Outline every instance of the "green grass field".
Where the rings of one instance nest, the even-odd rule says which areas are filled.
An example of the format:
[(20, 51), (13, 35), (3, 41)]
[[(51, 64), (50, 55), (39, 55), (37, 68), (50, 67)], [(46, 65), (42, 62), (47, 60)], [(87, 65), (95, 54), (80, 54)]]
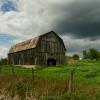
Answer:
[[(7, 82), (11, 85), (15, 87), (16, 87), (16, 84), (27, 84), (25, 83), (29, 84), (25, 86), (28, 87), (33, 87), (30, 89), (36, 89), (35, 94), (37, 90), (37, 92), (38, 96), (45, 95), (45, 93), (47, 93), (46, 96), (57, 95), (55, 96), (60, 95), (58, 96), (66, 98), (68, 97), (67, 90), (64, 89), (66, 89), (66, 85), (68, 85), (68, 81), (70, 77), (71, 70), (75, 69), (74, 70), (74, 79), (73, 83), (75, 88), (75, 94), (77, 99), (74, 100), (100, 100), (100, 61), (77, 61), (76, 64), (72, 65), (67, 65), (59, 66), (53, 67), (55, 66), (50, 67), (42, 66), (38, 68), (34, 71), (35, 79), (36, 79), (36, 83), (34, 83), (34, 86), (30, 86), (30, 85), (31, 84), (26, 82), (29, 82), (31, 78), (32, 80), (32, 71), (33, 70), (20, 67), (16, 67), (15, 65), (15, 75), (16, 75), (14, 79), (13, 80), (12, 67), (10, 66), (2, 66), (1, 70), (1, 74), (0, 77), (2, 80), (1, 84), (0, 82), (1, 88), (4, 86), (5, 83), (5, 86), (10, 86), (6, 84), (8, 83)], [(48, 99), (42, 99), (45, 100), (50, 100)], [(69, 99), (63, 99), (66, 100), (71, 100)], [(42, 87), (46, 86), (45, 87), (45, 88)], [(19, 78), (21, 77), (22, 79)], [(58, 98), (57, 100), (59, 100)], [(8, 87), (7, 88), (8, 90)], [(41, 94), (38, 94), (39, 93)]]
[[(63, 80), (69, 77), (70, 75), (71, 70), (73, 69), (75, 70), (74, 79), (80, 81), (81, 81), (87, 84), (100, 84), (100, 61), (80, 61), (78, 62), (74, 65), (67, 65), (59, 66), (53, 67), (55, 66), (50, 67), (46, 67), (42, 66), (42, 67), (35, 70), (35, 76), (41, 78), (48, 78), (52, 79)], [(21, 76), (30, 76), (30, 78), (32, 74), (32, 70), (30, 69), (20, 67), (16, 67), (15, 65), (14, 70), (15, 68), (15, 74)], [(12, 72), (12, 67), (10, 66), (2, 66), (2, 71), (1, 71), (2, 73), (11, 74)]]

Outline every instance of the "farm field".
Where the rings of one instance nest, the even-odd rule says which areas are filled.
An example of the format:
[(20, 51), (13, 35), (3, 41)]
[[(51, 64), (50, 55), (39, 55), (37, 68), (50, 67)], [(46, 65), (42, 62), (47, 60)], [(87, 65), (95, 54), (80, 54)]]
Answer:
[[(100, 61), (78, 61), (76, 64), (72, 65), (67, 65), (59, 66), (53, 67), (55, 66), (49, 67), (44, 67), (44, 66), (37, 68), (34, 72), (35, 83), (33, 83), (31, 79), (32, 79), (32, 71), (33, 70), (20, 67), (14, 67), (15, 75), (12, 74), (12, 67), (10, 66), (2, 66), (1, 69), (0, 79), (2, 79), (2, 81), (0, 84), (0, 89), (3, 89), (4, 84), (10, 87), (11, 89), (13, 85), (14, 88), (12, 90), (16, 88), (16, 84), (20, 87), (21, 84), (21, 90), (19, 89), (20, 92), (23, 91), (23, 87), (22, 85), (26, 84), (25, 86), (24, 88), (26, 91), (26, 88), (25, 87), (27, 87), (30, 89), (28, 90), (34, 90), (36, 87), (37, 95), (42, 96), (40, 95), (53, 96), (59, 96), (63, 98), (64, 99), (56, 99), (57, 100), (69, 100), (71, 99), (69, 95), (68, 94), (68, 83), (70, 79), (70, 76), (71, 70), (74, 70), (74, 79), (73, 77), (74, 90), (73, 94), (74, 96), (74, 100), (100, 100)], [(50, 100), (48, 99), (40, 99), (43, 100)], [(42, 95), (41, 93), (40, 91), (42, 91)], [(52, 100), (56, 100), (54, 99), (52, 99)], [(6, 83), (8, 82), (9, 84)], [(9, 85), (11, 84), (12, 86)], [(40, 94), (37, 93), (39, 92)], [(14, 79), (14, 83), (13, 81)], [(37, 100), (39, 100), (38, 98)], [(8, 90), (8, 87), (7, 88)], [(44, 90), (41, 90), (42, 89)]]
[[(35, 77), (44, 78), (54, 79), (59, 80), (64, 80), (69, 77), (70, 73), (70, 71), (74, 69), (74, 79), (80, 81), (81, 81), (87, 84), (100, 84), (100, 62), (98, 61), (80, 61), (75, 64), (73, 65), (67, 65), (59, 66), (53, 67), (55, 66), (50, 67), (46, 67), (42, 66), (35, 70), (34, 73)], [(19, 67), (14, 66), (14, 70), (16, 75), (21, 76), (30, 76), (30, 78), (32, 74), (32, 70), (30, 69)], [(10, 74), (12, 73), (12, 67), (10, 66), (2, 66), (1, 73)]]

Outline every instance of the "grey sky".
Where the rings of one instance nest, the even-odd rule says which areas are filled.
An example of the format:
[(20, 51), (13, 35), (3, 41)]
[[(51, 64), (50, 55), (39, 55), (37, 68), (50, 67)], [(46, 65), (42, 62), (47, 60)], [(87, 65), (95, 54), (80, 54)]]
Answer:
[[(99, 38), (100, 40), (100, 0), (9, 0), (10, 2), (14, 2), (11, 4), (15, 4), (17, 8), (16, 9), (18, 10), (11, 10), (11, 9), (5, 12), (4, 13), (1, 9), (0, 12), (0, 34), (3, 34), (4, 32), (4, 36), (10, 36), (14, 43), (8, 42), (8, 46), (3, 44), (5, 44), (6, 43), (0, 42), (0, 46), (1, 50), (0, 55), (1, 57), (6, 56), (9, 49), (12, 44), (15, 44), (21, 41), (26, 40), (30, 38), (34, 37), (52, 30), (59, 34), (63, 39), (67, 49), (69, 49), (68, 50), (67, 54), (82, 53), (82, 50), (87, 49), (94, 47), (98, 49), (99, 50), (100, 49), (99, 45), (100, 43)], [(5, 0), (0, 0), (0, 6), (4, 5), (2, 1), (7, 1)], [(10, 7), (12, 6), (7, 5)], [(10, 37), (9, 40), (7, 41), (10, 41)], [(0, 40), (1, 41), (2, 41), (2, 39)]]

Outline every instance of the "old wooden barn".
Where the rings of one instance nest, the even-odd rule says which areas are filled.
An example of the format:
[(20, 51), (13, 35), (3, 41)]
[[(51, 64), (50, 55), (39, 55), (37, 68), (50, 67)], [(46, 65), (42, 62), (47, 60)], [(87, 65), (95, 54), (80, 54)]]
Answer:
[(23, 42), (21, 43), (19, 43), (11, 47), (8, 54), (8, 60), (9, 64), (18, 65), (50, 65), (48, 66), (53, 65), (59, 65), (64, 64), (65, 58), (65, 46), (63, 41), (55, 32), (51, 31), (51, 32), (46, 33), (37, 37), (31, 39)]

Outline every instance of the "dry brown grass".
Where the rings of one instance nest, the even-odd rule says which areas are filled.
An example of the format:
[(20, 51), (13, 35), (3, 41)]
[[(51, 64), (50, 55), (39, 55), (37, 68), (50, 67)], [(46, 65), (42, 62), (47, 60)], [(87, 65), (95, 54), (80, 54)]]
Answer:
[[(66, 99), (67, 98), (69, 97), (68, 92), (68, 81), (66, 80), (62, 80), (46, 79), (36, 79), (33, 81), (31, 77), (21, 77), (14, 75), (10, 75), (0, 74), (0, 97), (2, 96), (3, 99), (0, 100), (55, 100), (55, 99), (40, 99), (42, 98), (51, 96), (54, 97), (60, 97), (60, 98), (60, 99), (56, 99), (57, 100), (70, 100), (71, 99)], [(73, 92), (75, 97), (75, 98), (79, 98), (74, 100), (98, 100), (100, 99), (95, 99), (100, 96), (99, 93), (100, 93), (100, 89), (99, 86), (93, 86), (87, 85), (87, 86), (81, 83), (78, 82), (74, 84), (76, 86), (74, 86), (75, 88)], [(81, 98), (86, 97), (83, 99)], [(61, 98), (64, 98), (64, 99), (62, 99)]]
[[(15, 98), (15, 97), (18, 98), (22, 98), (20, 99), (25, 98), (37, 98), (37, 100), (40, 100), (38, 99), (42, 96), (58, 96), (68, 91), (68, 82), (66, 80), (64, 81), (55, 80), (51, 79), (52, 80), (44, 79), (36, 79), (33, 81), (31, 77), (17, 77), (16, 75), (12, 76), (14, 75), (10, 75), (0, 74), (0, 80), (3, 80), (0, 83), (0, 95), (4, 95), (8, 97), (9, 96), (10, 99), (10, 97)], [(8, 94), (8, 96), (7, 95), (5, 94)]]
[(75, 61), (72, 57), (66, 57), (65, 61), (65, 65), (66, 64), (72, 65), (76, 63), (76, 59)]

